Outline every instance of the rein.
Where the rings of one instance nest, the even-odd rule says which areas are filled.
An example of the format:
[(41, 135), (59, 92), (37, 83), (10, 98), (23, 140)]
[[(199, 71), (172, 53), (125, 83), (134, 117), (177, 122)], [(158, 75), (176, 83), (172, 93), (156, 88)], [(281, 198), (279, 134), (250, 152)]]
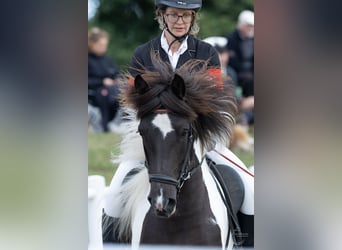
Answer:
[(254, 174), (250, 172), (238, 164), (234, 161), (230, 159), (226, 156), (221, 153), (215, 149), (212, 150), (215, 152), (225, 159), (232, 163), (237, 167), (249, 175), (253, 177), (254, 177)]

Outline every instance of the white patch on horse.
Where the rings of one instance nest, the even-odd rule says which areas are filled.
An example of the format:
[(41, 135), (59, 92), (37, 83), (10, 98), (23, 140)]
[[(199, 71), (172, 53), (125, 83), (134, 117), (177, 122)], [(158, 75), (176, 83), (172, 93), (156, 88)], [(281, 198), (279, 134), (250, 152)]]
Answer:
[(164, 140), (168, 133), (172, 132), (174, 130), (172, 127), (171, 122), (168, 115), (166, 114), (158, 114), (154, 119), (152, 122), (152, 124), (156, 126), (156, 127), (160, 129), (160, 130), (163, 135), (163, 139), (164, 137)]
[(120, 220), (124, 220), (123, 222), (126, 227), (131, 225), (132, 235), (132, 250), (139, 249), (141, 233), (145, 217), (150, 207), (147, 197), (150, 191), (150, 184), (148, 180), (148, 176), (147, 169), (145, 168), (136, 174), (128, 181), (123, 185), (122, 191), (121, 195), (126, 197), (125, 205), (125, 209), (123, 209), (121, 215)]
[(217, 225), (216, 219), (212, 217), (210, 217), (209, 220), (210, 223), (216, 225)]
[(157, 198), (156, 203), (156, 209), (162, 211), (163, 207), (163, 190), (164, 189), (160, 188), (160, 194)]
[[(216, 223), (220, 229), (221, 235), (221, 239), (222, 249), (225, 249), (225, 247), (228, 231), (228, 224), (227, 213), (226, 209), (216, 185), (215, 180), (206, 162), (207, 161), (203, 161), (201, 167), (203, 175), (203, 180), (207, 189), (209, 200), (209, 204), (214, 217)], [(199, 141), (195, 141), (194, 146), (196, 155), (200, 160), (203, 156), (203, 151), (201, 148)], [(230, 246), (226, 249), (231, 249)]]

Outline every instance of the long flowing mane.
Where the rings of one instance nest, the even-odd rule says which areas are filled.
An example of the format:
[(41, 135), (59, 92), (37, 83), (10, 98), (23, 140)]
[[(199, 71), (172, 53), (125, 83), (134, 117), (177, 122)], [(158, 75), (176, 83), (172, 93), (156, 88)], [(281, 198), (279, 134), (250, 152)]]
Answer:
[[(230, 138), (232, 125), (236, 122), (234, 118), (237, 112), (236, 101), (231, 83), (225, 84), (222, 88), (216, 85), (216, 79), (208, 74), (207, 61), (201, 60), (190, 60), (174, 71), (169, 63), (162, 61), (159, 55), (152, 51), (151, 54), (154, 70), (152, 71), (145, 68), (139, 71), (140, 75), (148, 84), (148, 89), (142, 93), (131, 84), (127, 82), (123, 89), (122, 95), (124, 104), (134, 108), (137, 112), (137, 117), (140, 118), (147, 114), (152, 112), (157, 109), (166, 109), (178, 114), (189, 118), (192, 123), (196, 137), (200, 140), (202, 147), (207, 148), (213, 148), (214, 141), (225, 141)], [(185, 93), (182, 99), (176, 96), (172, 90), (171, 84), (175, 76), (179, 76), (184, 80), (185, 86)], [(133, 76), (126, 75), (130, 78)]]

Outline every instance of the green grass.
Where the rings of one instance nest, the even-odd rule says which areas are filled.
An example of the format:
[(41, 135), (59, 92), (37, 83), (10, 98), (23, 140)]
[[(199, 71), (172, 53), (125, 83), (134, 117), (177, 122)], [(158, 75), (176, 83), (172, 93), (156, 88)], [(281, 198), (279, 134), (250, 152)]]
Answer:
[[(97, 134), (90, 132), (88, 134), (88, 175), (100, 175), (104, 176), (106, 181), (106, 185), (109, 185), (112, 178), (117, 168), (117, 164), (112, 163), (111, 160), (114, 156), (119, 154), (119, 144), (121, 140), (121, 136), (117, 134), (113, 133), (99, 133)], [(254, 155), (249, 153), (243, 152), (233, 152), (248, 166), (254, 165)], [(254, 135), (253, 127), (250, 132)]]
[(117, 167), (117, 164), (112, 163), (111, 160), (113, 157), (113, 155), (119, 155), (119, 144), (121, 140), (121, 136), (117, 134), (111, 133), (95, 133), (89, 132), (88, 135), (88, 175), (103, 175), (105, 178), (107, 186), (109, 184)]
[[(233, 151), (246, 166), (249, 167), (253, 165), (254, 165), (254, 154), (252, 153), (243, 152), (239, 151), (234, 151), (233, 149)], [(250, 126), (249, 130), (249, 134), (253, 137), (254, 137), (254, 126)]]
[(239, 151), (237, 152), (238, 151), (233, 151), (244, 164), (248, 167), (249, 167), (253, 165), (254, 165), (254, 156), (253, 154)]

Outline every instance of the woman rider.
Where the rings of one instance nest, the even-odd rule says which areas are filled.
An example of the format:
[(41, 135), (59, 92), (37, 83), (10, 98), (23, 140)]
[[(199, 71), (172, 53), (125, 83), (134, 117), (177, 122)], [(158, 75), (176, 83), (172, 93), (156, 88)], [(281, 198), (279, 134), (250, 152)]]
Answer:
[(174, 69), (178, 68), (189, 60), (194, 59), (209, 60), (208, 65), (208, 74), (221, 78), (220, 61), (217, 53), (213, 47), (206, 43), (196, 38), (195, 36), (199, 31), (199, 27), (197, 23), (198, 16), (198, 12), (202, 6), (202, 0), (185, 0), (181, 1), (173, 0), (155, 0), (156, 12), (156, 18), (162, 31), (160, 35), (152, 40), (142, 45), (137, 47), (132, 58), (131, 65), (132, 70), (130, 72), (134, 78), (138, 73), (138, 71), (133, 69), (141, 69), (142, 66), (152, 71), (153, 69), (150, 53), (151, 49), (157, 51), (163, 61), (168, 61)]

